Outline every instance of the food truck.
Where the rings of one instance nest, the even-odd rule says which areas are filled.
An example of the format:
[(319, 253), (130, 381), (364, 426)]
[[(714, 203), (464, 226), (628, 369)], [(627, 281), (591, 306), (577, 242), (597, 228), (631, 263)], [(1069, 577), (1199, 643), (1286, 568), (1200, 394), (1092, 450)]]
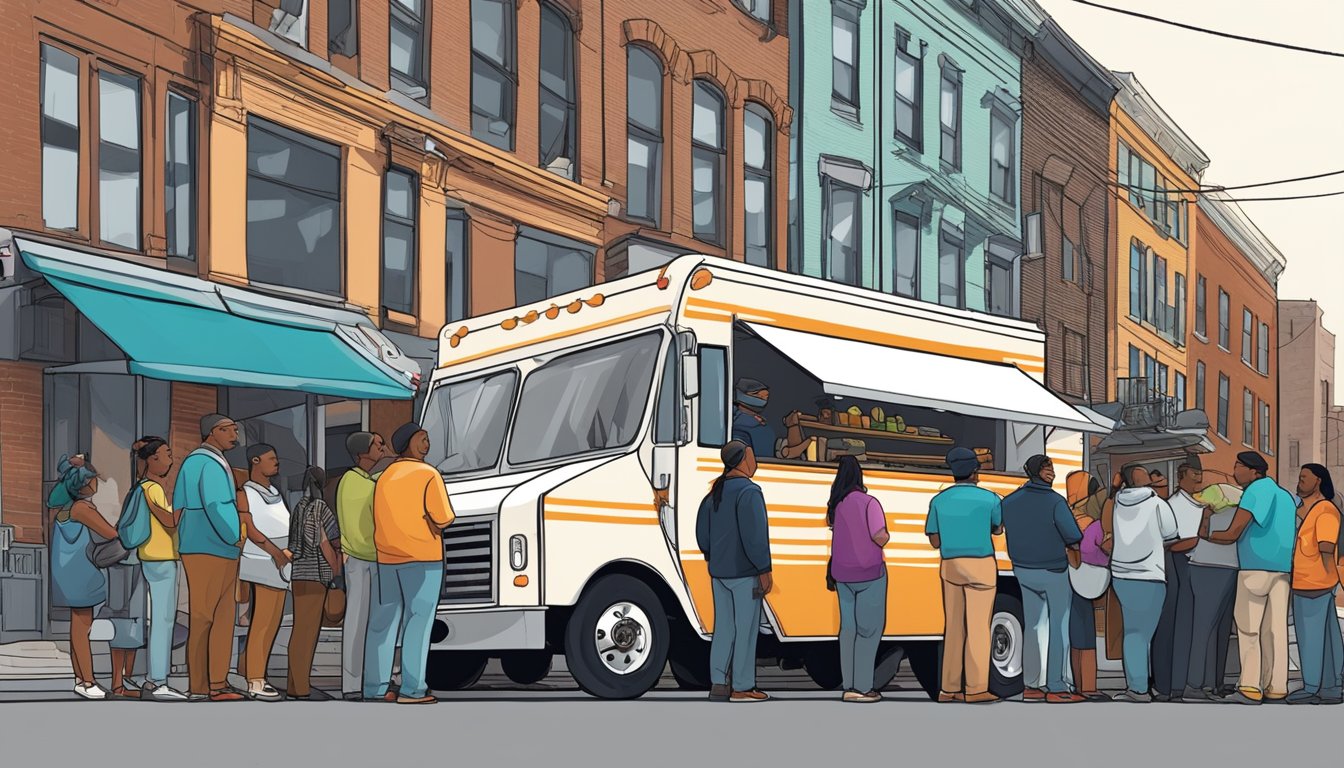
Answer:
[[(558, 653), (582, 690), (601, 698), (636, 698), (656, 685), (667, 666), (684, 688), (707, 688), (708, 642), (713, 625), (712, 585), (695, 536), (697, 508), (722, 469), (719, 450), (731, 436), (736, 380), (753, 378), (770, 388), (763, 416), (779, 435), (777, 456), (760, 455), (757, 475), (768, 508), (774, 587), (764, 600), (759, 662), (804, 669), (823, 688), (839, 686), (837, 600), (826, 584), (830, 537), (824, 514), (838, 456), (857, 455), (864, 468), (866, 485), (885, 507), (891, 538), (884, 552), (889, 579), (887, 618), (881, 652), (886, 677), (906, 658), (925, 689), (936, 693), (938, 644), (944, 631), (938, 556), (923, 532), (930, 499), (953, 481), (943, 459), (952, 446), (972, 448), (980, 458), (982, 485), (1004, 496), (1025, 481), (1021, 466), (1034, 453), (1051, 455), (1061, 490), (1067, 473), (1084, 467), (1084, 434), (1105, 428), (1043, 387), (1044, 335), (1033, 325), (709, 257), (687, 255), (661, 268), (525, 306), (445, 326), (422, 420), (457, 516), (444, 535), (445, 579), (432, 638), (430, 685), (438, 690), (471, 686), (492, 657), (516, 683), (536, 682), (546, 675)], [(1021, 688), (1022, 626), (1020, 592), (998, 536), (1000, 575), (993, 622), (993, 687), (1005, 695)], [(785, 450), (786, 420), (805, 436), (805, 448)]]

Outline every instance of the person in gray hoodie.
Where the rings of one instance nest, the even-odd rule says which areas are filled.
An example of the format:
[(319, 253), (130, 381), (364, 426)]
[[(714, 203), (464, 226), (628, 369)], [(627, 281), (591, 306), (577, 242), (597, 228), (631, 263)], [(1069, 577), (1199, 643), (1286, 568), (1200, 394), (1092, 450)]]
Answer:
[(1129, 465), (1122, 470), (1124, 486), (1116, 497), (1112, 513), (1113, 542), (1111, 555), (1112, 585), (1121, 606), (1124, 627), (1123, 660), (1127, 689), (1114, 696), (1116, 701), (1147, 702), (1153, 700), (1150, 691), (1151, 646), (1165, 600), (1165, 545), (1177, 540), (1176, 518), (1171, 508), (1150, 486), (1151, 479), (1146, 469), (1138, 465)]

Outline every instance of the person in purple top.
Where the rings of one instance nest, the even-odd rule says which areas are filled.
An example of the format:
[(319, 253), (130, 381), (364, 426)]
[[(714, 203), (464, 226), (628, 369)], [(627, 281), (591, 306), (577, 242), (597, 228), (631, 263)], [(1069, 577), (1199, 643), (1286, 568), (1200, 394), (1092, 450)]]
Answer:
[(844, 702), (868, 703), (879, 701), (882, 695), (874, 689), (876, 655), (885, 624), (886, 610), (887, 578), (883, 548), (890, 539), (883, 507), (864, 487), (861, 466), (855, 456), (841, 456), (828, 503), (827, 521), (832, 530), (831, 561), (829, 567), (828, 581), (832, 581), (839, 600), (840, 622), (839, 636)]

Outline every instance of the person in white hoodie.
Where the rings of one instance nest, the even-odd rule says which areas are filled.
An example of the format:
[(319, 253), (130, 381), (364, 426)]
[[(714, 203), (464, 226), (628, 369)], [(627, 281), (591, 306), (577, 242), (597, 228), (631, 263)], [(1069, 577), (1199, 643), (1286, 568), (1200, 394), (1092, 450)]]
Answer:
[(1152, 478), (1142, 466), (1130, 465), (1121, 470), (1125, 486), (1116, 496), (1112, 512), (1113, 539), (1111, 557), (1112, 585), (1121, 606), (1124, 627), (1123, 662), (1127, 689), (1114, 697), (1116, 701), (1147, 702), (1153, 700), (1149, 689), (1151, 646), (1165, 601), (1165, 545), (1178, 539), (1177, 522), (1171, 506), (1149, 487)]

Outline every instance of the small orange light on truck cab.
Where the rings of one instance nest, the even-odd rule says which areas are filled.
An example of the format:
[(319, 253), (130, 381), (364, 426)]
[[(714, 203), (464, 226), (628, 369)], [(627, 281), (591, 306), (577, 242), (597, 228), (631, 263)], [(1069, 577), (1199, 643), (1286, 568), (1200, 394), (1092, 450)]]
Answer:
[(526, 587), (529, 582), (528, 576), (524, 575), (519, 575), (514, 578), (513, 583), (515, 587)]

